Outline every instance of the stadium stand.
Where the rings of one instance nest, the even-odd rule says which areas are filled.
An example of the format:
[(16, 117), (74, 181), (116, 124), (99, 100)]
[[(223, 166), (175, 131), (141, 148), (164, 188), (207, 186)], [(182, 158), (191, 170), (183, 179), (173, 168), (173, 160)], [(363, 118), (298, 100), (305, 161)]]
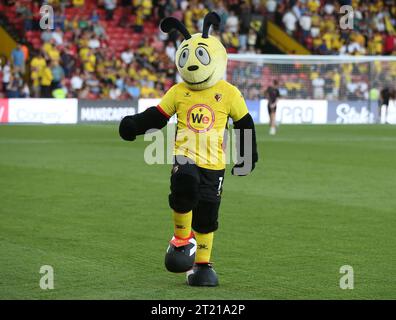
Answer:
[[(283, 42), (290, 40), (309, 52), (319, 54), (346, 54), (353, 55), (376, 54), (396, 54), (395, 29), (396, 6), (393, 1), (385, 0), (362, 1), (300, 0), (205, 1), (155, 0), (105, 0), (97, 1), (91, 0), (45, 1), (54, 8), (54, 30), (40, 30), (40, 7), (44, 1), (10, 0), (0, 2), (0, 11), (8, 26), (15, 30), (22, 42), (12, 52), (10, 61), (2, 57), (0, 96), (15, 97), (75, 97), (89, 99), (128, 99), (160, 97), (177, 80), (173, 61), (178, 39), (176, 34), (168, 37), (158, 31), (158, 23), (163, 17), (171, 14), (183, 20), (190, 32), (195, 32), (201, 28), (203, 16), (211, 9), (221, 14), (223, 24), (211, 34), (221, 38), (229, 53), (244, 52), (260, 54), (263, 50), (262, 43), (266, 41), (266, 32), (273, 37), (274, 44)], [(341, 90), (339, 77), (341, 73), (347, 73), (356, 82), (365, 83), (364, 70), (349, 70), (337, 65), (322, 71), (316, 66), (307, 71), (300, 66), (292, 66), (276, 72), (269, 66), (231, 62), (227, 72), (231, 81), (242, 88), (247, 99), (256, 99), (262, 97), (264, 89), (276, 78), (290, 97), (303, 97), (320, 98), (329, 94), (325, 88), (336, 87), (330, 95), (344, 95), (351, 99), (358, 99), (369, 94), (364, 85), (351, 92)], [(342, 4), (352, 4), (355, 15), (353, 31), (340, 29), (338, 22)], [(315, 91), (315, 84), (323, 89)]]

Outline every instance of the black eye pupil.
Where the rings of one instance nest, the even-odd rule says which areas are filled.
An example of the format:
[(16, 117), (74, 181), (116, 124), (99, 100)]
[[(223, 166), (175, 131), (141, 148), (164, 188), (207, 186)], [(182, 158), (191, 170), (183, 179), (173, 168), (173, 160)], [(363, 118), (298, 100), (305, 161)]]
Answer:
[(203, 56), (203, 51), (201, 50), (199, 50), (198, 53), (200, 56)]
[(186, 53), (184, 52), (182, 56), (183, 56), (184, 59), (186, 57)]

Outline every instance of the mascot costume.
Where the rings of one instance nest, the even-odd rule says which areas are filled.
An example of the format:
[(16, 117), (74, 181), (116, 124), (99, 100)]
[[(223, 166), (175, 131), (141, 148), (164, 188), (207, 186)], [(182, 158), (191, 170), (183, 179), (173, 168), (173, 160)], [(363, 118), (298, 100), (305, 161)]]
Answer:
[[(258, 159), (254, 123), (239, 89), (222, 79), (226, 71), (227, 55), (225, 48), (217, 38), (209, 35), (211, 25), (219, 26), (220, 18), (216, 13), (212, 12), (205, 15), (202, 32), (191, 35), (183, 24), (175, 18), (169, 17), (162, 20), (160, 26), (162, 32), (169, 33), (175, 30), (180, 32), (184, 38), (177, 50), (175, 62), (183, 82), (176, 84), (167, 91), (158, 106), (148, 108), (144, 112), (122, 118), (119, 128), (120, 135), (124, 140), (132, 141), (139, 135), (144, 135), (148, 129), (161, 129), (166, 126), (171, 116), (177, 114), (177, 124), (174, 149), (174, 161), (170, 181), (169, 205), (173, 212), (174, 233), (165, 255), (165, 266), (169, 272), (186, 272), (188, 286), (218, 286), (218, 278), (210, 261), (214, 233), (218, 227), (218, 216), (225, 169), (225, 134), (228, 127), (228, 121), (230, 117), (236, 130), (237, 163), (232, 170), (233, 175), (246, 175), (253, 170)], [(207, 141), (203, 148), (202, 141)]]

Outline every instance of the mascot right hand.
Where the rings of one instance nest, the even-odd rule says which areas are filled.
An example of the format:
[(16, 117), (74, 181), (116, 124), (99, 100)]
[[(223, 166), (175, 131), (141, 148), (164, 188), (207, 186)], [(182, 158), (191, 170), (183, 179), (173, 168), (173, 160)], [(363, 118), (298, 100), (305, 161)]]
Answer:
[(136, 138), (136, 125), (133, 116), (128, 116), (124, 117), (121, 121), (119, 127), (119, 133), (121, 138), (127, 141), (134, 141)]
[(148, 107), (144, 112), (133, 115), (129, 115), (123, 118), (120, 123), (119, 128), (119, 133), (121, 138), (127, 141), (134, 141), (136, 138), (136, 136), (145, 134), (147, 130), (154, 129), (161, 129), (166, 126), (169, 119), (159, 108), (158, 106), (156, 107)]

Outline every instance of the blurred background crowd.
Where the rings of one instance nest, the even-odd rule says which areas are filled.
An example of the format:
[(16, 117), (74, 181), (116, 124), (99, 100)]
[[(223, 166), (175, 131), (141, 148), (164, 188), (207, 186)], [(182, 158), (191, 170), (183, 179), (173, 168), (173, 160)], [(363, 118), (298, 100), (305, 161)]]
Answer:
[[(118, 99), (158, 98), (178, 80), (174, 63), (176, 49), (181, 40), (177, 33), (166, 35), (159, 31), (158, 24), (162, 18), (172, 15), (183, 21), (191, 33), (198, 32), (202, 29), (203, 18), (207, 12), (214, 10), (222, 17), (222, 24), (210, 34), (221, 39), (229, 53), (266, 53), (266, 22), (271, 21), (314, 54), (339, 55), (396, 55), (396, 5), (394, 0), (354, 0), (350, 1), (324, 0), (217, 0), (197, 1), (175, 0), (50, 0), (46, 1), (0, 0), (0, 17), (4, 27), (15, 31), (18, 36), (18, 44), (13, 50), (10, 58), (1, 57), (0, 70), (0, 97), (75, 97), (83, 99)], [(376, 64), (372, 67), (367, 63), (335, 65), (307, 65), (291, 64), (278, 67), (263, 64), (231, 62), (228, 71), (229, 80), (241, 88), (247, 100), (262, 98), (266, 87), (277, 79), (281, 93), (291, 98), (364, 99), (376, 94), (380, 86), (386, 83), (392, 84), (396, 79), (396, 63)], [(53, 30), (40, 29), (40, 7), (44, 4), (50, 4), (54, 11)], [(341, 5), (351, 5), (354, 10), (353, 28), (344, 30), (339, 25)], [(375, 83), (370, 85), (368, 79), (370, 75), (376, 79)]]

